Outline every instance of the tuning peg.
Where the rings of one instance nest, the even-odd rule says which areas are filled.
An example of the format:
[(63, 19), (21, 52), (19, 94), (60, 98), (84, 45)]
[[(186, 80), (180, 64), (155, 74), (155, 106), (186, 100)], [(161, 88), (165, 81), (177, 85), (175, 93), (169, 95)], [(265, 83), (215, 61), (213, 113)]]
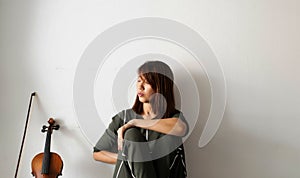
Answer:
[(46, 132), (48, 127), (45, 125), (43, 125), (42, 128), (41, 132), (44, 132), (42, 133)]
[(60, 126), (61, 125), (56, 125), (54, 126), (53, 127), (54, 130), (59, 130)]

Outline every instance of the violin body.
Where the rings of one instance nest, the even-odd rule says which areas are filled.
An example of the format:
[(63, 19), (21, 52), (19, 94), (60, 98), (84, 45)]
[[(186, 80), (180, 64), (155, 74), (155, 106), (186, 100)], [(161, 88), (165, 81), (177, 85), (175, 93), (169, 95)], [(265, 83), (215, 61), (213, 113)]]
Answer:
[(51, 152), (50, 155), (50, 162), (49, 173), (47, 174), (42, 174), (42, 162), (44, 157), (44, 153), (40, 153), (36, 155), (33, 159), (31, 164), (32, 168), (32, 175), (36, 178), (56, 178), (61, 175), (62, 175), (63, 163), (63, 162), (60, 156), (56, 153)]

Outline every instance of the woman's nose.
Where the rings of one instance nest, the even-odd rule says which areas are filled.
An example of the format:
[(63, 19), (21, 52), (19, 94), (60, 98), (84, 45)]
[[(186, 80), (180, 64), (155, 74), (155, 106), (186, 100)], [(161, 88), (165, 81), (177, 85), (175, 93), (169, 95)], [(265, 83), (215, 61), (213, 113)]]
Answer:
[(138, 90), (143, 90), (144, 88), (144, 86), (142, 82), (138, 83), (137, 86)]

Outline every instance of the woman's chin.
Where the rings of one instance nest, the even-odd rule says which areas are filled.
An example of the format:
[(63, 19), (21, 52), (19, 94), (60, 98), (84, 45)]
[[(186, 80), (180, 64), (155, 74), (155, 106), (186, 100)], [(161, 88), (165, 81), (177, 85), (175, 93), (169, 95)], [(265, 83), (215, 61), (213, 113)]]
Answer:
[(140, 96), (139, 101), (142, 103), (149, 103), (149, 101), (144, 98), (141, 98)]
[(139, 100), (141, 103), (145, 103), (145, 100), (140, 98)]

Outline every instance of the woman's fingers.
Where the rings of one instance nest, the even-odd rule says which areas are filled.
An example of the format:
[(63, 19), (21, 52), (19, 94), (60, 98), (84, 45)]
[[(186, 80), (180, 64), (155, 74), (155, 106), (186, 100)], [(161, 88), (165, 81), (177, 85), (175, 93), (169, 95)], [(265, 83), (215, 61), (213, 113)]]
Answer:
[(118, 134), (118, 150), (122, 150), (123, 142), (123, 134), (124, 130), (123, 126), (119, 128), (117, 132)]
[(134, 119), (130, 121), (118, 129), (117, 134), (118, 132), (118, 150), (122, 150), (122, 148), (124, 140), (123, 135), (126, 129), (127, 129), (134, 126)]
[(122, 150), (123, 143), (123, 139), (122, 138), (118, 138), (118, 150)]

